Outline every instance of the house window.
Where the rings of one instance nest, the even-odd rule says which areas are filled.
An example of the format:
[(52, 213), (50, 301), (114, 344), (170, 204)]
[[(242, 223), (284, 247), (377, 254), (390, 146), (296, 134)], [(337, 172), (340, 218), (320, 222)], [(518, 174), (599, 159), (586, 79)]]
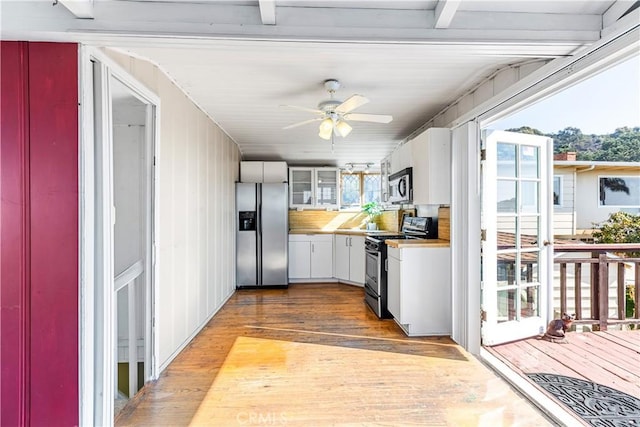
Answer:
[(341, 173), (341, 208), (356, 208), (361, 206), (366, 203), (374, 201), (379, 202), (382, 200), (380, 198), (381, 174), (370, 174), (362, 172), (354, 172), (352, 173)]
[(556, 206), (562, 206), (562, 189), (563, 183), (562, 176), (556, 175), (553, 178), (553, 205)]
[(640, 176), (599, 176), (599, 206), (630, 207), (640, 207)]

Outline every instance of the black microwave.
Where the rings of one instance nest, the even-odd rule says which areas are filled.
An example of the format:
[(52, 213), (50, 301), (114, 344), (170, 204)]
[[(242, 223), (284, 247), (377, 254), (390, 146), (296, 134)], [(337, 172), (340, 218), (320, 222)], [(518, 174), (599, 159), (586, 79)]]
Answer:
[(389, 176), (389, 202), (396, 204), (407, 204), (412, 202), (413, 191), (412, 186), (412, 168), (410, 167), (393, 174)]

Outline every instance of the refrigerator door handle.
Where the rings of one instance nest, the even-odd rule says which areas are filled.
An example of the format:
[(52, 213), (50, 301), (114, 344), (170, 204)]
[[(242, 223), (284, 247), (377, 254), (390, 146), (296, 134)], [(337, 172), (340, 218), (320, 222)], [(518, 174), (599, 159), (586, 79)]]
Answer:
[(256, 208), (257, 212), (256, 219), (256, 246), (257, 264), (256, 275), (257, 279), (256, 284), (260, 286), (262, 283), (262, 189), (261, 184), (256, 184)]

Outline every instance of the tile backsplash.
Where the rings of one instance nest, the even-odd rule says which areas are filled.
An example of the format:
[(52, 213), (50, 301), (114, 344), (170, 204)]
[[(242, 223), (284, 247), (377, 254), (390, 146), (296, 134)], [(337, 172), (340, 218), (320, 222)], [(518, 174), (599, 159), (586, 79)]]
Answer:
[[(309, 210), (301, 211), (289, 210), (289, 227), (292, 231), (296, 229), (321, 230), (351, 229), (358, 228), (362, 229), (366, 228), (367, 219), (367, 215), (361, 212), (328, 211), (314, 210)], [(399, 223), (402, 211), (395, 210), (391, 211), (385, 211), (375, 219), (379, 229), (397, 232), (399, 229)]]

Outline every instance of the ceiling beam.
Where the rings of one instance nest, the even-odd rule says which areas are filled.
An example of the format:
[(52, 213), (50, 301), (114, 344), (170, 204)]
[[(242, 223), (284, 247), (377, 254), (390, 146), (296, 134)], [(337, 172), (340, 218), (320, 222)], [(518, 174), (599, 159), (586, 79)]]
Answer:
[(259, 0), (260, 13), (263, 25), (276, 25), (276, 0)]
[(608, 27), (617, 21), (621, 17), (634, 5), (635, 1), (633, 0), (618, 0), (611, 5), (605, 12), (602, 17), (603, 19), (603, 28)]
[(435, 19), (434, 28), (443, 29), (449, 27), (454, 16), (460, 4), (461, 0), (440, 0), (437, 4), (435, 10)]
[[(590, 14), (564, 14), (457, 11), (449, 28), (434, 29), (435, 11), (417, 14), (415, 10), (320, 8), (278, 6), (278, 25), (263, 25), (258, 5), (218, 3), (207, 3), (115, 1), (100, 1), (92, 3), (94, 19), (77, 19), (63, 8), (53, 7), (48, 2), (34, 1), (2, 1), (2, 23), (0, 33), (4, 38), (25, 39), (95, 41), (113, 38), (162, 38), (175, 41), (229, 39), (242, 39), (316, 41), (436, 43), (460, 43), (487, 44), (569, 46), (579, 47), (600, 39), (602, 16)], [(90, 0), (75, 0), (90, 5)]]
[(93, 19), (93, 0), (58, 0), (53, 4), (59, 3), (66, 7), (76, 18), (89, 19)]

